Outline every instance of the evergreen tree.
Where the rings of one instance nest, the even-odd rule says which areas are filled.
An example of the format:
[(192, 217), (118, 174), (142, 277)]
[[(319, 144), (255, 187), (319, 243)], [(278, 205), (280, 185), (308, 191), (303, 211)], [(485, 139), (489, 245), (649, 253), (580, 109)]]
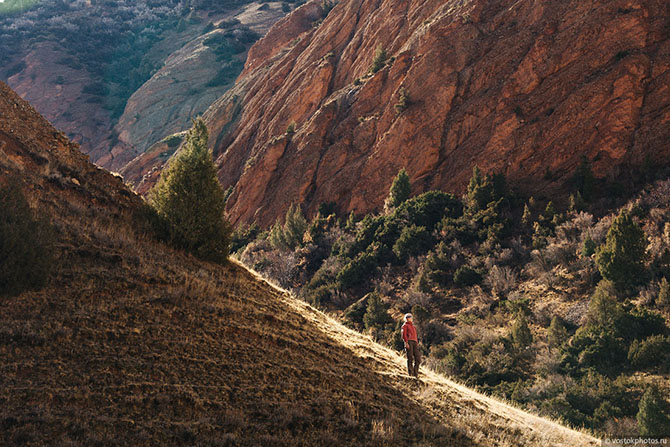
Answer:
[(468, 185), (465, 200), (468, 210), (475, 212), (485, 208), (490, 201), (490, 189), (488, 183), (476, 164), (473, 168), (473, 172)]
[(658, 437), (662, 437), (670, 435), (670, 415), (668, 411), (669, 407), (668, 403), (663, 397), (659, 389), (656, 385), (650, 385), (643, 395), (639, 403), (639, 410), (637, 414), (637, 420), (640, 433), (641, 436)]
[(409, 199), (411, 191), (410, 179), (405, 169), (402, 168), (393, 181), (385, 204), (387, 209), (393, 208), (397, 207), (408, 199)]
[(548, 341), (550, 346), (558, 348), (566, 341), (568, 340), (569, 336), (567, 329), (565, 327), (561, 318), (557, 316), (554, 316), (551, 321), (548, 331)]
[(625, 288), (639, 283), (643, 277), (645, 272), (644, 259), (647, 243), (645, 234), (638, 224), (634, 221), (627, 210), (622, 210), (613, 222), (608, 232), (605, 245), (600, 247), (596, 253), (596, 261), (601, 275), (619, 287)]
[(623, 311), (617, 301), (616, 296), (616, 291), (613, 284), (603, 279), (597, 286), (596, 289), (589, 302), (587, 314), (587, 322), (592, 326), (607, 328), (611, 328), (615, 326), (616, 322), (619, 321)]
[(583, 257), (590, 257), (595, 253), (597, 246), (596, 242), (592, 239), (590, 235), (587, 234), (587, 235), (583, 242), (581, 252)]
[(53, 229), (46, 220), (36, 218), (23, 193), (18, 179), (11, 179), (7, 185), (0, 188), (0, 296), (5, 295), (10, 296), (18, 294), (26, 290), (34, 290), (39, 289), (45, 285), (53, 265), (53, 250), (54, 236)]
[(530, 346), (533, 340), (532, 334), (528, 325), (527, 319), (524, 314), (520, 312), (517, 317), (512, 326), (511, 331), (511, 339), (516, 348), (524, 348)]
[(377, 329), (379, 330), (383, 329), (385, 325), (391, 321), (391, 319), (388, 313), (387, 309), (380, 296), (376, 291), (370, 294), (368, 299), (366, 312), (363, 317), (363, 321), (366, 329)]
[(226, 260), (229, 252), (232, 229), (225, 216), (225, 193), (217, 177), (217, 171), (212, 159), (212, 155), (207, 145), (208, 135), (207, 129), (202, 119), (196, 119), (187, 135), (182, 151), (167, 167), (151, 194), (151, 203), (159, 215), (167, 224), (169, 241), (173, 246), (190, 252), (202, 259), (220, 263)]
[(376, 73), (385, 66), (388, 58), (388, 56), (385, 48), (379, 45), (376, 50), (374, 59), (369, 71), (371, 73)]
[(277, 222), (272, 227), (268, 238), (271, 244), (276, 248), (291, 250), (295, 249), (299, 245), (303, 242), (304, 235), (309, 224), (302, 213), (300, 206), (296, 204), (292, 204), (287, 211), (285, 217), (283, 225)]

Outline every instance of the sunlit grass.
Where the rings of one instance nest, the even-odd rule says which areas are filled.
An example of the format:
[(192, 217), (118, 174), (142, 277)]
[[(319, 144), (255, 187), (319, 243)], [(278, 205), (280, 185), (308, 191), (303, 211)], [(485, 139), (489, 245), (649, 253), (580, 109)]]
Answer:
[(41, 0), (0, 0), (0, 14), (4, 14), (19, 13), (27, 10), (37, 4)]

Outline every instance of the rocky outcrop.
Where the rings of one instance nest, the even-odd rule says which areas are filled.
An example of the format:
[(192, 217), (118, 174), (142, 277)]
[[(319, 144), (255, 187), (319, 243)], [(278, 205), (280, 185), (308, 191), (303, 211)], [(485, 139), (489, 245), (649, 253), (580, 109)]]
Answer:
[[(105, 106), (105, 94), (90, 88), (97, 85), (103, 91), (106, 80), (92, 75), (64, 44), (50, 35), (35, 45), (26, 43), (26, 50), (18, 52), (13, 62), (22, 68), (8, 78), (7, 83), (42, 114), (81, 146), (94, 162), (111, 170), (118, 171), (153, 145), (165, 137), (188, 128), (192, 118), (204, 112), (211, 103), (227, 91), (246, 59), (246, 51), (254, 40), (266, 33), (270, 26), (286, 14), (281, 2), (258, 3), (247, 1), (225, 12), (198, 10), (183, 22), (183, 28), (166, 31), (144, 56), (141, 63), (161, 67), (128, 100), (121, 116), (114, 116)], [(212, 82), (219, 74), (223, 66), (233, 61), (215, 55), (213, 49), (202, 43), (208, 38), (219, 34), (240, 32), (240, 28), (253, 31), (257, 35), (235, 56), (236, 66), (224, 81)], [(63, 12), (64, 21), (81, 23), (90, 12), (85, 9), (78, 12)]]
[(61, 217), (68, 215), (86, 215), (104, 209), (107, 216), (129, 215), (142, 207), (142, 199), (127, 188), (121, 177), (112, 175), (92, 164), (76, 143), (71, 143), (64, 134), (56, 129), (38, 113), (32, 106), (22, 99), (5, 84), (0, 81), (0, 183), (6, 182), (8, 178), (17, 177), (27, 187), (26, 194), (34, 204), (39, 202), (51, 209), (57, 208)]
[[(670, 150), (665, 142), (670, 136), (670, 74), (670, 5), (660, 0), (527, 1), (505, 0), (435, 1), (341, 0), (320, 24), (320, 3), (306, 4), (281, 21), (250, 50), (246, 68), (236, 85), (205, 113), (223, 184), (236, 186), (228, 203), (234, 222), (256, 222), (267, 226), (293, 202), (301, 203), (310, 215), (322, 201), (336, 200), (342, 210), (364, 212), (381, 207), (392, 178), (402, 166), (407, 168), (415, 192), (436, 188), (462, 192), (474, 164), (486, 171), (502, 171), (520, 190), (549, 191), (562, 188), (584, 155), (591, 161), (596, 176), (616, 175), (647, 158), (666, 163)], [(386, 50), (390, 59), (378, 72), (369, 72), (378, 47)], [(286, 132), (294, 122), (295, 132)]]
[[(121, 170), (135, 158), (144, 154), (151, 146), (167, 136), (183, 131), (189, 127), (192, 119), (205, 112), (210, 105), (231, 87), (230, 83), (211, 83), (218, 73), (224, 63), (216, 58), (216, 54), (204, 43), (211, 37), (226, 34), (226, 29), (217, 29), (206, 34), (195, 36), (167, 57), (163, 66), (131, 96), (122, 115), (114, 129), (118, 139), (111, 149), (101, 147), (101, 153), (96, 159), (99, 164), (113, 170)], [(234, 12), (216, 21), (217, 24), (227, 21), (236, 20), (243, 26), (254, 31), (258, 35), (262, 35), (279, 19), (285, 15), (279, 2), (267, 3), (265, 7), (255, 2), (243, 6)], [(236, 56), (240, 64), (246, 59), (246, 51)]]

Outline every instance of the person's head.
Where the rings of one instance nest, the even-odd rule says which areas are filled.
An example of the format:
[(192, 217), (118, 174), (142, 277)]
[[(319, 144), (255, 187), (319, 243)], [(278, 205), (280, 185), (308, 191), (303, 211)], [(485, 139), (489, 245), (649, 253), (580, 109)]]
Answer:
[(406, 322), (412, 322), (412, 318), (413, 318), (411, 313), (407, 313), (406, 315), (405, 313), (404, 320)]

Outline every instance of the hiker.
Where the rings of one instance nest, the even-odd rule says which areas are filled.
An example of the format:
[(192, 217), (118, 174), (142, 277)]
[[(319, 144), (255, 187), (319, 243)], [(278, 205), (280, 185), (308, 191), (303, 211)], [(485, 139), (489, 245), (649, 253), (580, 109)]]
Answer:
[(413, 320), (412, 315), (409, 313), (404, 316), (404, 323), (402, 327), (402, 335), (407, 355), (408, 375), (418, 378), (419, 367), (421, 358), (418, 342), (417, 332), (412, 320)]

